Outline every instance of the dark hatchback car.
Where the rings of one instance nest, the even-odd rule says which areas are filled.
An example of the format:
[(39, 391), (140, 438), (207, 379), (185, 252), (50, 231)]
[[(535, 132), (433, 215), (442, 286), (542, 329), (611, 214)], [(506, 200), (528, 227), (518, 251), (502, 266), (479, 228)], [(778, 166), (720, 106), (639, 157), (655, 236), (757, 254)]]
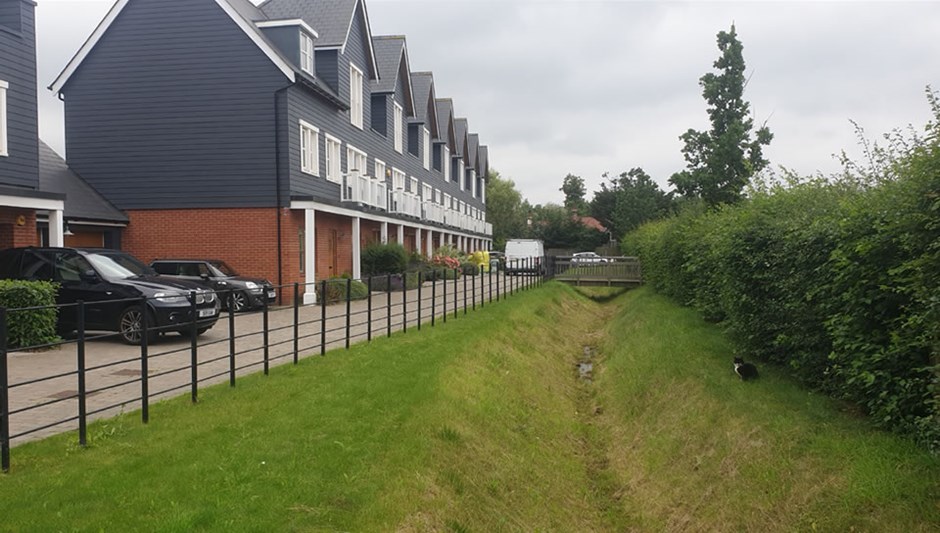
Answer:
[(77, 329), (77, 306), (67, 306), (80, 300), (85, 301), (85, 326), (87, 330), (117, 331), (123, 341), (132, 344), (140, 344), (142, 335), (141, 328), (144, 309), (139, 298), (145, 297), (149, 331), (148, 341), (153, 340), (160, 332), (175, 331), (187, 336), (191, 331), (193, 318), (190, 294), (195, 291), (196, 313), (196, 333), (201, 334), (210, 329), (218, 320), (219, 304), (214, 293), (196, 284), (160, 277), (146, 265), (127, 253), (115, 250), (37, 247), (0, 250), (0, 278), (49, 281), (60, 284), (56, 303), (67, 305), (60, 308), (57, 327), (62, 335)]
[(150, 266), (160, 275), (198, 283), (217, 292), (219, 298), (223, 307), (227, 308), (230, 296), (234, 303), (232, 307), (235, 312), (263, 307), (265, 302), (274, 303), (276, 296), (276, 292), (272, 284), (266, 279), (239, 276), (237, 272), (224, 262), (219, 260), (167, 259), (158, 259), (151, 262)]

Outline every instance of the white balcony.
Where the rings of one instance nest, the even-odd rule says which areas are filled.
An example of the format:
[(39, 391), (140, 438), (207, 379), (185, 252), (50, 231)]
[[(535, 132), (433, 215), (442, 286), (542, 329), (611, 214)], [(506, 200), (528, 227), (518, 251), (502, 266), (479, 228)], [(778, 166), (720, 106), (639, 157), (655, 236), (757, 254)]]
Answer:
[(423, 208), (423, 220), (439, 223), (444, 223), (444, 207), (431, 201), (424, 201), (422, 206)]
[(378, 179), (354, 171), (344, 175), (341, 190), (342, 195), (340, 199), (344, 202), (349, 202), (372, 206), (384, 210), (388, 210), (387, 199), (387, 187), (385, 183)]
[(389, 212), (408, 215), (420, 219), (422, 215), (422, 208), (420, 198), (416, 194), (405, 191), (401, 189), (395, 189), (388, 194), (389, 200), (388, 208)]

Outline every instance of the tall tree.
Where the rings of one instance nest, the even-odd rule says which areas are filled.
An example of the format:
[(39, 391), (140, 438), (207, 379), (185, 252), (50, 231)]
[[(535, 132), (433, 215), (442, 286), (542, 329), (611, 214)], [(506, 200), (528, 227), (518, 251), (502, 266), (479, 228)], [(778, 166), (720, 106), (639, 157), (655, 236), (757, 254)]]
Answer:
[(516, 189), (513, 180), (501, 178), (497, 171), (490, 169), (486, 191), (487, 221), (493, 224), (493, 232), (494, 248), (502, 250), (507, 239), (525, 237), (528, 231), (526, 219), (528, 211), (527, 202), (523, 201), (522, 194)]
[(569, 174), (563, 179), (563, 184), (560, 190), (565, 194), (564, 207), (569, 210), (576, 210), (583, 213), (587, 204), (585, 199), (586, 191), (584, 181), (581, 177)]
[(679, 138), (685, 143), (682, 151), (687, 164), (686, 170), (673, 174), (670, 180), (680, 194), (689, 197), (701, 197), (710, 206), (726, 203), (733, 203), (740, 199), (742, 191), (752, 176), (767, 166), (768, 161), (763, 158), (762, 147), (770, 143), (774, 136), (765, 125), (759, 128), (752, 137), (753, 120), (750, 116), (749, 105), (742, 97), (746, 84), (742, 42), (738, 40), (734, 24), (729, 32), (721, 31), (716, 38), (721, 55), (713, 64), (718, 73), (710, 72), (700, 78), (712, 130), (702, 133), (691, 128)]
[(607, 226), (614, 237), (619, 239), (625, 234), (645, 222), (667, 215), (672, 209), (673, 197), (660, 189), (657, 183), (640, 167), (636, 167), (615, 177), (604, 175), (609, 183), (602, 183), (600, 191), (596, 192), (591, 205), (591, 214)]

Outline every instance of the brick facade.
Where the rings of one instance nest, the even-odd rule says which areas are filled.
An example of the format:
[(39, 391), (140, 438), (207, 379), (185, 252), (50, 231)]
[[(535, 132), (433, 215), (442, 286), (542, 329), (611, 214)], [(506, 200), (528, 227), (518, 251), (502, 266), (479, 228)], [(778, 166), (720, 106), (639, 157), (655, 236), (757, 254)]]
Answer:
[(0, 249), (11, 247), (36, 246), (40, 244), (37, 230), (35, 210), (6, 207), (0, 207)]

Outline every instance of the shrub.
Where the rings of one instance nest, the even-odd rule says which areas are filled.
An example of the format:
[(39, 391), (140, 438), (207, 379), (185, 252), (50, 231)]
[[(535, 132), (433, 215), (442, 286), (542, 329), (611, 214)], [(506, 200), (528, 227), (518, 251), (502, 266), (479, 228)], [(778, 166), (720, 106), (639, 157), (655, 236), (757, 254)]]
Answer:
[(0, 307), (15, 309), (31, 307), (50, 306), (42, 309), (23, 311), (7, 311), (8, 348), (23, 348), (48, 344), (60, 340), (56, 332), (58, 310), (55, 306), (55, 300), (58, 288), (58, 284), (42, 281), (0, 280)]
[(358, 280), (353, 280), (343, 277), (335, 277), (326, 280), (326, 295), (322, 295), (323, 285), (318, 283), (316, 288), (318, 301), (328, 304), (347, 300), (347, 287), (349, 287), (349, 300), (360, 300), (368, 297), (368, 289), (366, 284)]
[(468, 262), (462, 262), (460, 265), (460, 270), (463, 275), (469, 275), (474, 276), (479, 274), (480, 268), (476, 263)]
[(369, 244), (362, 252), (361, 257), (361, 267), (363, 276), (372, 276), (380, 274), (397, 273), (405, 272), (409, 265), (410, 255), (401, 244), (396, 243), (380, 244), (382, 243)]
[(400, 274), (380, 275), (372, 276), (371, 286), (373, 291), (383, 292), (390, 291), (400, 291), (406, 288), (410, 290), (418, 287), (418, 279), (417, 272), (412, 271)]

